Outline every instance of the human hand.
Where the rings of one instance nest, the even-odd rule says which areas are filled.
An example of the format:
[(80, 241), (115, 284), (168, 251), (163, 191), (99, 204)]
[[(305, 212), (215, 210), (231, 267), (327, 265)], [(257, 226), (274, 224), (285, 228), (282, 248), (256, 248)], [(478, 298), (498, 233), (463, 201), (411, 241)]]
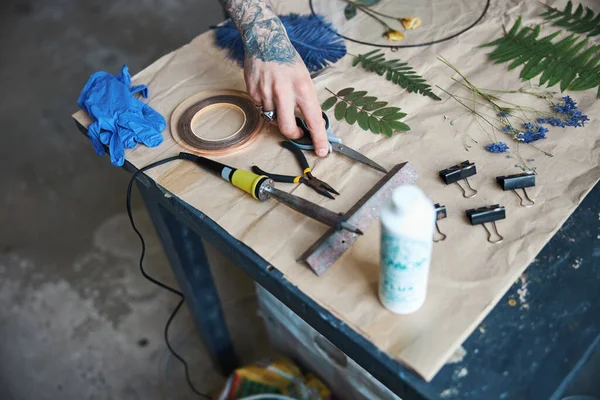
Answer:
[[(302, 136), (302, 130), (296, 125), (294, 108), (298, 107), (310, 131), (316, 154), (322, 157), (328, 155), (329, 147), (322, 112), (309, 72), (291, 43), (281, 22), (268, 3), (254, 0), (244, 3), (244, 15), (237, 18), (245, 47), (245, 55), (244, 72), (248, 93), (255, 103), (262, 106), (263, 111), (276, 111), (277, 123), (282, 134), (290, 139), (296, 139)], [(232, 18), (236, 21), (235, 8), (233, 8)]]
[(281, 64), (274, 62), (267, 62), (254, 58), (246, 59), (245, 68), (245, 76), (248, 92), (255, 103), (262, 106), (263, 111), (269, 111), (276, 110), (277, 119), (276, 121), (282, 134), (290, 139), (296, 139), (302, 136), (303, 132), (296, 124), (294, 110), (297, 105), (306, 122), (311, 134), (316, 154), (322, 157), (327, 155), (329, 151), (329, 146), (319, 103), (314, 86), (308, 72), (301, 59), (296, 55), (297, 60), (294, 65)]

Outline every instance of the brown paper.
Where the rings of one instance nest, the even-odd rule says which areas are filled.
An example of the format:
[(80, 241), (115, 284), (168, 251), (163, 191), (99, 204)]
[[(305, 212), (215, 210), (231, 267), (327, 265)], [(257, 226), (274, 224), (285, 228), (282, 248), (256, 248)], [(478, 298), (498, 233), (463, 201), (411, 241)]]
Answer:
[[(321, 101), (329, 97), (326, 88), (336, 91), (348, 86), (369, 92), (409, 113), (404, 121), (412, 127), (411, 132), (387, 138), (332, 119), (332, 128), (347, 144), (388, 168), (408, 160), (416, 168), (420, 178), (417, 183), (432, 200), (446, 205), (449, 215), (440, 225), (448, 237), (445, 242), (435, 244), (427, 300), (421, 310), (409, 316), (398, 316), (383, 308), (377, 298), (379, 227), (376, 222), (336, 264), (321, 277), (295, 261), (327, 228), (273, 201), (259, 202), (222, 180), (185, 161), (176, 161), (149, 171), (148, 175), (181, 199), (200, 210), (283, 272), (288, 280), (388, 354), (430, 380), (493, 307), (600, 178), (598, 133), (600, 112), (594, 90), (570, 93), (591, 120), (584, 128), (551, 128), (548, 139), (536, 143), (541, 148), (554, 154), (549, 158), (529, 146), (520, 146), (521, 156), (534, 159), (538, 169), (537, 186), (528, 192), (537, 203), (530, 209), (520, 208), (515, 194), (502, 191), (495, 182), (496, 176), (521, 172), (515, 159), (507, 159), (505, 155), (486, 152), (482, 147), (490, 142), (468, 116), (459, 117), (453, 125), (448, 122), (465, 112), (462, 107), (436, 89), (444, 101), (437, 102), (417, 94), (412, 94), (376, 75), (351, 66), (351, 57), (347, 56), (333, 67), (331, 72), (314, 80)], [(499, 89), (517, 89), (523, 85), (516, 71), (508, 72), (505, 65), (494, 65), (487, 61), (487, 50), (476, 47), (501, 36), (503, 25), (510, 27), (520, 14), (527, 24), (542, 22), (538, 15), (544, 9), (536, 2), (493, 0), (485, 19), (470, 31), (450, 41), (423, 48), (404, 49), (386, 56), (405, 60), (432, 83), (454, 92), (459, 87), (450, 80), (452, 71), (436, 59), (438, 53), (447, 58), (478, 86)], [(201, 90), (222, 88), (245, 90), (242, 70), (213, 45), (213, 32), (207, 32), (183, 47), (161, 58), (134, 77), (134, 84), (148, 84), (150, 91), (149, 104), (167, 118), (181, 101)], [(302, 185), (279, 184), (278, 187), (340, 212), (347, 210), (381, 178), (382, 174), (334, 153), (324, 160), (308, 155), (315, 175), (333, 186), (342, 194), (334, 201), (328, 200)], [(297, 173), (299, 168), (293, 156), (277, 144), (282, 138), (274, 126), (263, 132), (252, 146), (234, 154), (218, 158), (221, 162), (247, 170), (253, 165), (278, 173)], [(497, 225), (506, 240), (494, 246), (486, 241), (487, 236), (482, 226), (470, 226), (464, 215), (465, 209), (500, 203), (506, 207), (508, 217)], [(480, 192), (474, 199), (465, 199), (457, 187), (443, 185), (438, 176), (438, 171), (467, 159), (476, 162), (478, 171), (470, 183)], [(164, 144), (151, 149), (141, 145), (127, 152), (126, 159), (138, 168), (180, 152), (168, 129), (163, 132)], [(309, 12), (305, 4), (289, 0), (275, 3), (279, 13)], [(349, 52), (355, 54), (371, 51), (370, 47), (347, 43)], [(462, 143), (467, 132), (479, 142), (466, 151)], [(89, 119), (82, 111), (73, 116), (87, 126)], [(542, 31), (546, 34), (555, 30), (547, 25)], [(562, 8), (564, 2), (548, 1)]]

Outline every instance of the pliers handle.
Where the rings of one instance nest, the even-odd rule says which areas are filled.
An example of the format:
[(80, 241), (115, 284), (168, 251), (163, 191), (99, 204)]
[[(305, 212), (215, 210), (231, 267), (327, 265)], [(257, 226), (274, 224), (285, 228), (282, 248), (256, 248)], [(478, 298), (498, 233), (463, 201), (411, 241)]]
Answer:
[(312, 176), (310, 167), (306, 158), (300, 149), (292, 144), (288, 141), (284, 141), (280, 143), (280, 145), (294, 153), (303, 171), (302, 175), (298, 176), (281, 175), (272, 173), (268, 173), (261, 169), (257, 166), (253, 166), (252, 169), (254, 173), (265, 175), (272, 179), (276, 182), (289, 183), (296, 183), (300, 182), (300, 179), (305, 175), (310, 178)]
[(303, 176), (278, 175), (280, 174), (269, 173), (263, 170), (257, 166), (252, 166), (252, 171), (259, 175), (264, 175), (276, 182), (287, 183), (299, 183), (302, 177)]
[(340, 194), (329, 185), (326, 183), (313, 176), (308, 162), (301, 149), (289, 141), (284, 141), (280, 143), (282, 147), (294, 153), (303, 170), (302, 175), (296, 176), (282, 175), (269, 173), (261, 169), (257, 166), (252, 166), (252, 171), (257, 174), (266, 176), (272, 179), (276, 182), (287, 183), (302, 183), (312, 188), (320, 194), (331, 199), (335, 199), (330, 193)]

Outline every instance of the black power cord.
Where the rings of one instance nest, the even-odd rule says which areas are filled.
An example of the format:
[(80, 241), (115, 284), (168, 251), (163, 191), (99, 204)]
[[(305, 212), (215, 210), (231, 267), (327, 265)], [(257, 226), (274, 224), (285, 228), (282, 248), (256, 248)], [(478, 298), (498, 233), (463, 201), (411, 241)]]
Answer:
[[(332, 29), (325, 25), (323, 26), (331, 32), (349, 41), (359, 44), (382, 48), (388, 48), (394, 51), (402, 48), (423, 47), (443, 42), (454, 38), (468, 31), (479, 23), (485, 17), (490, 5), (490, 0), (487, 0), (482, 13), (475, 22), (458, 32), (444, 38), (422, 43), (407, 45), (386, 45), (367, 42), (345, 36)], [(313, 17), (317, 15), (314, 9), (313, 0), (309, 0), (309, 5)]]
[(164, 338), (167, 346), (172, 355), (180, 361), (184, 367), (186, 380), (191, 390), (197, 395), (206, 399), (211, 400), (210, 396), (197, 390), (191, 381), (187, 362), (173, 349), (170, 343), (168, 335), (170, 325), (183, 304), (185, 300), (183, 293), (159, 281), (146, 273), (143, 266), (143, 262), (145, 255), (146, 246), (142, 235), (135, 225), (131, 208), (131, 194), (133, 183), (138, 175), (146, 171), (175, 160), (182, 159), (180, 156), (173, 156), (150, 164), (140, 169), (133, 174), (128, 185), (126, 197), (126, 206), (129, 219), (132, 227), (139, 238), (141, 243), (141, 253), (139, 263), (140, 270), (143, 276), (151, 282), (160, 287), (180, 297), (180, 301), (172, 312), (165, 325), (164, 332)]

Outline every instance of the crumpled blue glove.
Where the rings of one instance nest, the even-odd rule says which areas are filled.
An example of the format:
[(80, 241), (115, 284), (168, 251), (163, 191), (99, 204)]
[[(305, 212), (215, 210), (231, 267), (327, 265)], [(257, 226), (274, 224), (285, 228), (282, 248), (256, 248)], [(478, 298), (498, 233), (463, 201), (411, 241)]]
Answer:
[(133, 96), (139, 92), (144, 98), (148, 98), (148, 88), (144, 85), (131, 86), (131, 78), (127, 65), (123, 65), (120, 75), (114, 75), (104, 72), (97, 72), (92, 75), (84, 87), (79, 97), (78, 102), (79, 107), (85, 110), (94, 121), (88, 128), (88, 135), (97, 154), (104, 155), (105, 151), (103, 144), (108, 146), (112, 164), (116, 166), (122, 166), (125, 158), (125, 148), (134, 148), (138, 143), (142, 143), (149, 147), (155, 147), (161, 144), (163, 140), (161, 133), (166, 128), (166, 122), (163, 116), (141, 101)]

